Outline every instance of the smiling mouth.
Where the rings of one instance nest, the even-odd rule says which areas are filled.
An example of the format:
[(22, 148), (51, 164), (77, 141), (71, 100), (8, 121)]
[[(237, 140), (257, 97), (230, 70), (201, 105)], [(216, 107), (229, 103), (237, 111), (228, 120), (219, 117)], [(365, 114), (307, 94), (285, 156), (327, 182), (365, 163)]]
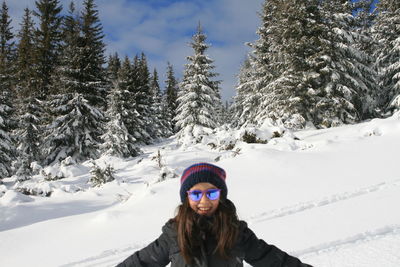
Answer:
[(198, 211), (203, 212), (207, 212), (211, 210), (211, 208), (200, 208), (199, 206)]

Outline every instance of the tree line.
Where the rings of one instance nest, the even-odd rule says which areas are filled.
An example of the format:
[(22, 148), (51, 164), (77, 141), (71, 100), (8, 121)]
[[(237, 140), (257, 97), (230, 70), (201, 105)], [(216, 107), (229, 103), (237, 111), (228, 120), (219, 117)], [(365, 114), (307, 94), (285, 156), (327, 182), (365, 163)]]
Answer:
[[(380, 0), (373, 11), (374, 0), (265, 0), (260, 13), (262, 25), (257, 29), (258, 39), (250, 44), (251, 50), (238, 73), (237, 93), (231, 106), (221, 104), (220, 85), (213, 60), (205, 53), (210, 46), (206, 43), (207, 37), (199, 24), (190, 44), (194, 54), (188, 56), (181, 81), (176, 80), (172, 64), (168, 64), (165, 90), (161, 90), (157, 70), (150, 71), (144, 53), (122, 58), (117, 54), (105, 58), (104, 34), (94, 0), (84, 0), (82, 9), (79, 13), (71, 2), (66, 15), (61, 15), (62, 8), (58, 0), (38, 0), (34, 11), (26, 9), (18, 33), (14, 36), (5, 1), (0, 12), (0, 178), (15, 175), (21, 180), (28, 179), (34, 172), (31, 162), (37, 162), (43, 166), (54, 164), (70, 157), (77, 163), (106, 154), (121, 157), (131, 157), (139, 154), (141, 145), (175, 134), (180, 141), (198, 142), (203, 134), (209, 134), (220, 125), (225, 123), (237, 128), (252, 125), (260, 126), (267, 121), (292, 129), (302, 129), (306, 127), (326, 128), (373, 118), (389, 116), (400, 108), (400, 1)], [(38, 25), (34, 24), (32, 16), (37, 17)]]
[(261, 15), (261, 24), (257, 32), (259, 39), (250, 44), (251, 52), (241, 68), (234, 105), (232, 109), (234, 126), (239, 127), (250, 124), (259, 125), (268, 119), (292, 129), (302, 129), (309, 126), (323, 128), (358, 122), (372, 118), (389, 116), (400, 109), (400, 27), (400, 1), (384, 0), (377, 1), (371, 0), (350, 1), (346, 0), (269, 0), (264, 3)]
[[(72, 1), (66, 14), (62, 16), (62, 7), (58, 0), (37, 0), (35, 4), (35, 10), (25, 9), (18, 33), (13, 32), (5, 0), (0, 11), (0, 177), (6, 177), (16, 174), (19, 180), (27, 179), (35, 173), (31, 166), (32, 161), (44, 166), (59, 162), (70, 157), (76, 162), (97, 158), (103, 154), (125, 157), (137, 156), (140, 152), (139, 146), (170, 135), (175, 132), (173, 118), (176, 112), (178, 83), (172, 65), (168, 63), (165, 93), (161, 91), (157, 70), (150, 71), (145, 54), (138, 54), (131, 59), (127, 55), (122, 61), (118, 54), (110, 55), (106, 61), (105, 52), (104, 35), (97, 8), (93, 0), (84, 0), (82, 10), (78, 11)], [(37, 24), (33, 23), (36, 17)]]

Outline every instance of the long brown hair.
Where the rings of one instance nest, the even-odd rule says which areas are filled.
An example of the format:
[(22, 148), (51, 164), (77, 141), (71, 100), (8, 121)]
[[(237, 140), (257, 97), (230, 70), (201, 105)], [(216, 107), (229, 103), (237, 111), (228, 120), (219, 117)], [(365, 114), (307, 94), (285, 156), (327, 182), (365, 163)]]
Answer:
[[(221, 199), (218, 208), (213, 216), (211, 231), (217, 241), (217, 245), (214, 253), (217, 252), (223, 259), (228, 259), (230, 255), (230, 251), (233, 247), (237, 239), (239, 230), (239, 221), (234, 204), (228, 199)], [(177, 209), (177, 214), (174, 220), (176, 222), (179, 248), (183, 257), (187, 264), (191, 264), (200, 248), (202, 240), (201, 240), (198, 222), (200, 216), (190, 207), (187, 197), (184, 202)]]

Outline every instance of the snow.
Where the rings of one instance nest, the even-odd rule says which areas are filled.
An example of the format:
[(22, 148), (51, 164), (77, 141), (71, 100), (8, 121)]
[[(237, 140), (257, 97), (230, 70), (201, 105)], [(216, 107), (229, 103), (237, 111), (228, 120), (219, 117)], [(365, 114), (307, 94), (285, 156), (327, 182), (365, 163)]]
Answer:
[[(393, 267), (400, 266), (400, 213), (397, 208), (400, 201), (400, 178), (398, 160), (398, 153), (400, 146), (400, 112), (387, 119), (376, 119), (358, 124), (320, 130), (307, 130), (283, 133), (283, 129), (266, 125), (251, 131), (269, 142), (265, 144), (260, 143), (248, 144), (237, 140), (244, 130), (232, 131), (225, 129), (207, 133), (201, 143), (181, 147), (173, 137), (158, 144), (142, 147), (143, 155), (125, 160), (108, 156), (96, 160), (97, 166), (111, 165), (116, 171), (115, 180), (100, 187), (92, 188), (88, 182), (90, 178), (90, 163), (61, 165), (46, 169), (54, 175), (61, 171), (66, 178), (54, 181), (47, 181), (39, 174), (33, 180), (15, 184), (13, 178), (3, 179), (4, 184), (0, 186), (0, 266), (114, 266), (135, 251), (143, 247), (159, 236), (163, 224), (172, 217), (179, 202), (179, 176), (186, 167), (193, 163), (206, 161), (214, 163), (224, 168), (227, 172), (228, 197), (236, 204), (240, 218), (246, 221), (257, 236), (314, 266), (325, 267), (374, 267), (378, 266)], [(17, 186), (34, 186), (51, 192), (50, 197), (33, 195), (27, 196), (16, 191)], [(229, 142), (235, 145), (231, 151), (224, 149)], [(276, 130), (280, 137), (271, 138)]]

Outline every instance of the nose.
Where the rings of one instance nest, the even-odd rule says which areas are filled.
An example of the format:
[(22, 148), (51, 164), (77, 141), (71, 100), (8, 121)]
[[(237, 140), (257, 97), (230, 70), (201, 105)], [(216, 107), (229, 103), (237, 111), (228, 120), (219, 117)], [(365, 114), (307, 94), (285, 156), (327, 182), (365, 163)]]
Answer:
[(199, 203), (203, 203), (201, 204), (206, 203), (210, 202), (210, 201), (206, 195), (205, 192), (199, 202)]

